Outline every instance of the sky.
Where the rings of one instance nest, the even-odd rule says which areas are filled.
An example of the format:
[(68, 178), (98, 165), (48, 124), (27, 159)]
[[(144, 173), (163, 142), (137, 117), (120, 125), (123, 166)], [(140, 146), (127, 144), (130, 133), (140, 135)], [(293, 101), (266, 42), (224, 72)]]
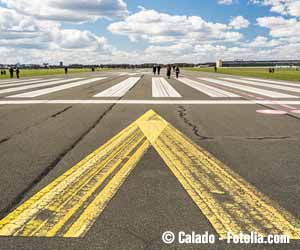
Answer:
[(176, 1), (146, 0), (35, 0), (0, 0), (0, 63), (9, 64), (40, 64), (44, 63), (57, 64), (62, 60), (66, 65), (75, 63), (88, 64), (113, 64), (129, 63), (133, 64), (148, 63), (174, 63), (178, 62), (195, 63), (212, 62), (219, 59), (228, 60), (257, 60), (300, 59), (300, 0), (188, 0)]

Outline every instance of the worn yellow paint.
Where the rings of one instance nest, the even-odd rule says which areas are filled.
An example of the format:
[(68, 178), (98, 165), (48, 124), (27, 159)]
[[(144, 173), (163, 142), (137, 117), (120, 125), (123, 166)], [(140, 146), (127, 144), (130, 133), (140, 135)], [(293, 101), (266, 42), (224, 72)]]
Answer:
[[(157, 139), (150, 142), (156, 150), (202, 212), (208, 219), (221, 237), (226, 238), (228, 232), (234, 234), (255, 232), (262, 235), (273, 234), (286, 234), (292, 239), (300, 239), (299, 221), (285, 210), (277, 205), (226, 166), (205, 150), (194, 143), (169, 124)], [(162, 118), (155, 118), (159, 123), (163, 122)], [(145, 135), (150, 134), (152, 131), (143, 131)]]
[(78, 219), (71, 227), (68, 231), (64, 236), (67, 237), (77, 237), (85, 235), (90, 228), (94, 222), (104, 209), (113, 196), (114, 196), (127, 177), (131, 172), (147, 150), (151, 144), (146, 140), (141, 146), (135, 153), (128, 162), (127, 161), (118, 173), (117, 173), (105, 187), (101, 193), (93, 200)]
[[(103, 183), (110, 180), (113, 176), (123, 171), (126, 166), (133, 168), (136, 162), (136, 153), (143, 154), (148, 149), (144, 146), (149, 142), (136, 124), (132, 124), (109, 141), (85, 159), (76, 165), (43, 189), (11, 213), (6, 217), (0, 221), (0, 235), (5, 236), (41, 236), (45, 237), (58, 236), (64, 236), (64, 235), (88, 205), (97, 195), (101, 195), (102, 187)], [(139, 151), (142, 147), (144, 151)]]
[(291, 239), (300, 239), (299, 221), (256, 189), (202, 148), (192, 142), (153, 111), (151, 110), (125, 129), (85, 159), (66, 172), (27, 201), (6, 217), (0, 221), (0, 236), (40, 236), (83, 237), (91, 227), (151, 145), (159, 154), (187, 192), (221, 237), (226, 238), (228, 232), (235, 234), (242, 232), (256, 232), (264, 235), (271, 234), (284, 234), (289, 235)]

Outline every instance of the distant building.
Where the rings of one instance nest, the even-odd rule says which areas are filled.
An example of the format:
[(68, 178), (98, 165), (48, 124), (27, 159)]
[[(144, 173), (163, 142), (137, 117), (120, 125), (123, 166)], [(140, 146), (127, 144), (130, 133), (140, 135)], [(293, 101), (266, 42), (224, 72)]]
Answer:
[(216, 63), (216, 67), (219, 68), (223, 67), (223, 60), (219, 59), (221, 60), (217, 60)]
[(224, 61), (223, 63), (223, 67), (295, 67), (300, 66), (300, 60), (276, 60), (256, 61), (250, 61), (237, 60), (233, 61)]
[(49, 64), (47, 63), (43, 63), (43, 67), (45, 68), (49, 68)]
[(63, 67), (64, 65), (62, 61), (59, 63), (60, 67)]

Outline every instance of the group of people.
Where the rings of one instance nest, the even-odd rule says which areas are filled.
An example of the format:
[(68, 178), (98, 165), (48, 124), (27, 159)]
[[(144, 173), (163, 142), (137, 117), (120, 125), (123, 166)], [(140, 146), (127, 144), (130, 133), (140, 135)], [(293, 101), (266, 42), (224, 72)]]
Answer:
[(159, 65), (156, 66), (155, 64), (153, 67), (153, 74), (156, 75), (156, 73), (159, 77), (161, 70), (161, 66)]
[[(180, 73), (180, 69), (179, 66), (174, 66), (168, 65), (166, 68), (167, 76), (169, 80), (171, 78), (172, 70), (172, 68), (174, 73), (175, 71), (176, 77), (177, 78), (179, 78)], [(156, 65), (154, 66), (153, 67), (153, 74), (156, 75), (156, 73), (159, 77), (161, 71), (161, 67), (160, 65)]]
[(275, 73), (275, 68), (269, 68), (269, 73)]
[[(14, 78), (14, 73), (16, 73), (16, 77), (19, 78), (20, 78), (20, 69), (18, 67), (14, 69), (13, 67), (10, 67), (8, 71), (9, 71), (10, 77), (10, 78)], [(1, 70), (1, 75), (6, 75), (6, 70), (4, 69)]]

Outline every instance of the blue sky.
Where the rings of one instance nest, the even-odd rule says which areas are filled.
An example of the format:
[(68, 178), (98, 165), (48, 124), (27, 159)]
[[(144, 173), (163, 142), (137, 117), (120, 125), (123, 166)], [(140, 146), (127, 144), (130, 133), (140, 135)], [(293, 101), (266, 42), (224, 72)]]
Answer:
[[(132, 0), (127, 2), (128, 9), (130, 13), (135, 13), (139, 11), (139, 6), (149, 9), (159, 10), (161, 12), (167, 13), (175, 15), (200, 16), (207, 21), (224, 23), (228, 23), (232, 17), (242, 15), (254, 24), (257, 17), (264, 16), (268, 16), (270, 13), (267, 7), (249, 4), (247, 0), (240, 0), (239, 4), (221, 5), (216, 1), (201, 1), (193, 0), (177, 1), (171, 4), (169, 1), (151, 0)], [(114, 21), (104, 19), (96, 21), (95, 23), (85, 23), (79, 26), (76, 24), (64, 23), (64, 28), (78, 28), (82, 30), (88, 29), (98, 35), (105, 36), (109, 39), (112, 44), (126, 50), (131, 50), (133, 46), (136, 47), (143, 48), (148, 45), (146, 43), (140, 44), (131, 44), (129, 40), (125, 37), (119, 36), (117, 40), (116, 40), (114, 35), (106, 29), (109, 24)], [(254, 25), (244, 33), (246, 39), (254, 38), (257, 34), (264, 35), (268, 35), (268, 29), (259, 28)]]
[(247, 60), (286, 59), (297, 59), (300, 55), (300, 0), (186, 0), (182, 1), (138, 0), (44, 0), (0, 0), (0, 53), (7, 56), (2, 57), (3, 63), (41, 63), (45, 62), (54, 64), (61, 60), (67, 63), (134, 63), (155, 62), (159, 63), (188, 62), (198, 63), (220, 59), (230, 60), (241, 59)]

